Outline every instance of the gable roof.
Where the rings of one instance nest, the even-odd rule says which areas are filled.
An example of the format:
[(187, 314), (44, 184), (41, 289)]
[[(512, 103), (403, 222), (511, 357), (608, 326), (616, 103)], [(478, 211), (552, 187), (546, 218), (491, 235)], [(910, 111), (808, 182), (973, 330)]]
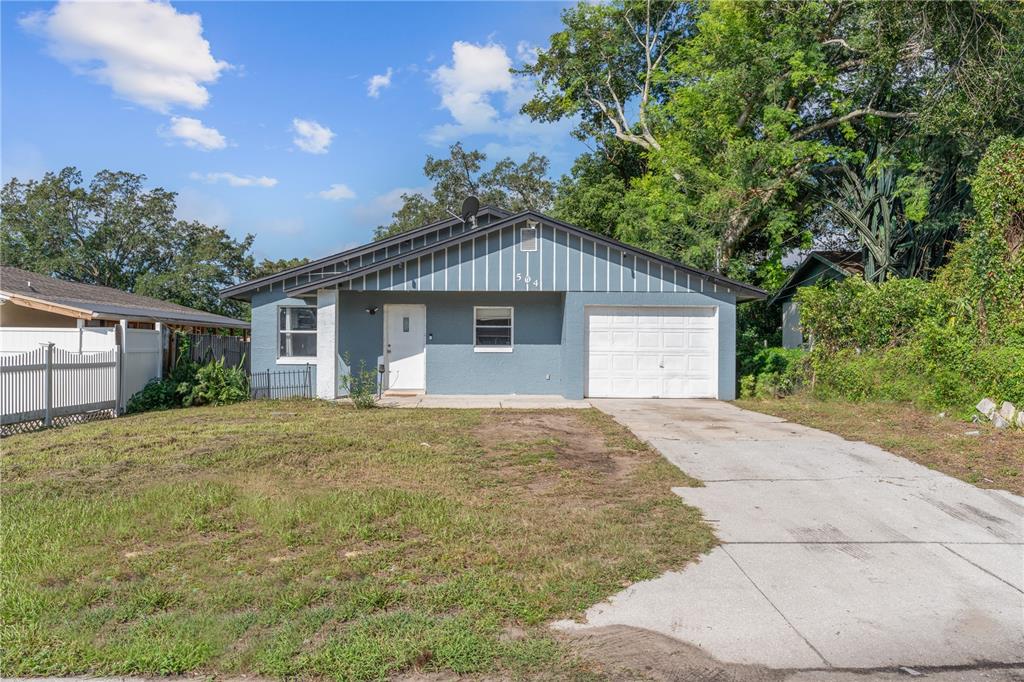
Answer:
[(372, 263), (286, 289), (287, 294), (297, 296), (322, 288), (337, 285), (393, 266), (410, 260), (479, 238), (485, 234), (511, 226), (528, 219), (544, 222), (591, 241), (637, 255), (647, 259), (688, 273), (731, 290), (737, 294), (737, 300), (763, 299), (768, 295), (762, 289), (712, 273), (685, 265), (654, 253), (578, 227), (530, 210), (508, 215), (504, 219), (493, 222), (473, 230), (466, 231)]
[(816, 274), (823, 271), (830, 273), (833, 279), (844, 279), (850, 275), (863, 274), (863, 264), (861, 258), (861, 252), (849, 250), (816, 250), (810, 252), (791, 274), (777, 293), (770, 299), (769, 304), (773, 304), (781, 300), (787, 300), (793, 296), (799, 287), (815, 283), (819, 278)]
[(133, 294), (109, 287), (62, 280), (11, 266), (0, 266), (0, 297), (17, 304), (84, 319), (125, 319), (195, 326), (239, 328), (250, 328), (250, 323), (149, 297)]
[[(309, 273), (343, 261), (350, 260), (415, 238), (442, 229), (462, 223), (461, 219), (452, 217), (439, 220), (399, 234), (327, 256), (302, 265), (291, 267), (273, 274), (227, 287), (220, 292), (221, 298), (238, 297), (259, 288)], [(502, 220), (512, 214), (508, 211), (494, 206), (482, 206), (476, 217), (487, 216)]]

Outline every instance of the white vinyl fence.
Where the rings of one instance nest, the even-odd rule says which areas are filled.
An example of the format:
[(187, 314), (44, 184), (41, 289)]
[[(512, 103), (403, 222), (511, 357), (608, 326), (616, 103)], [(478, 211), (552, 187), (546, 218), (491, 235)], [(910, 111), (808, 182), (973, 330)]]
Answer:
[(121, 403), (120, 384), (120, 354), (116, 348), (94, 353), (74, 353), (57, 347), (53, 342), (29, 352), (0, 356), (0, 434), (4, 435), (51, 425), (79, 421), (106, 413), (111, 416), (116, 414)]
[[(161, 375), (164, 342), (162, 330), (126, 329), (123, 325), (118, 328), (45, 329), (41, 328), (0, 328), (0, 436), (56, 424), (62, 424), (104, 416), (113, 416), (123, 410), (129, 398), (144, 387), (148, 381)], [(121, 346), (117, 345), (119, 328), (124, 340)]]

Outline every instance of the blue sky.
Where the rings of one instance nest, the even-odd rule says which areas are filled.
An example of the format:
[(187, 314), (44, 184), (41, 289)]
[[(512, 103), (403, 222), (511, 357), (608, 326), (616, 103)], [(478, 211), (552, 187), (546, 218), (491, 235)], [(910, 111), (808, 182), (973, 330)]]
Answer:
[(507, 154), (519, 160), (534, 150), (550, 156), (553, 178), (566, 171), (583, 148), (569, 136), (570, 123), (538, 124), (517, 115), (518, 107), (530, 94), (530, 83), (508, 74), (507, 65), (521, 63), (559, 27), (560, 3), (394, 3), (146, 2), (115, 4), (2, 2), (2, 115), (0, 168), (4, 179), (33, 177), (73, 164), (87, 176), (103, 168), (145, 173), (151, 184), (179, 192), (179, 216), (222, 226), (234, 235), (256, 234), (256, 257), (320, 256), (368, 240), (374, 226), (387, 220), (401, 192), (426, 188), (421, 169), (426, 154), (443, 155), (454, 140), (487, 151), (492, 161)]

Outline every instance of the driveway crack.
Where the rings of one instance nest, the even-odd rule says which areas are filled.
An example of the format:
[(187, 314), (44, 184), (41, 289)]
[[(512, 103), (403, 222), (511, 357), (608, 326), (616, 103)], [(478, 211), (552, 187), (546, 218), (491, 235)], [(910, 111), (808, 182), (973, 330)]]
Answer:
[(954, 550), (945, 544), (942, 544), (941, 546), (976, 568), (1002, 582), (1023, 595), (1024, 591), (1006, 580), (988, 570)]
[(747, 579), (751, 584), (773, 608), (787, 624), (823, 662), (827, 667), (832, 668), (832, 665), (822, 654), (795, 626), (764, 592), (742, 567), (724, 545), (721, 548), (734, 564), (737, 568)]

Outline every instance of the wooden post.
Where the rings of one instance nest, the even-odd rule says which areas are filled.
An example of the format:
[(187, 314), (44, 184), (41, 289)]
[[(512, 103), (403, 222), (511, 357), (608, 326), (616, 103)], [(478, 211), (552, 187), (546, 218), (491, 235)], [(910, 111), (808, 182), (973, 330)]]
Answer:
[(54, 343), (50, 342), (45, 344), (46, 352), (45, 356), (44, 403), (45, 408), (44, 423), (46, 427), (52, 426), (53, 396), (53, 355)]
[(164, 328), (162, 323), (156, 322), (154, 325), (155, 330), (159, 334), (158, 339), (159, 355), (157, 379), (162, 379), (164, 375)]

